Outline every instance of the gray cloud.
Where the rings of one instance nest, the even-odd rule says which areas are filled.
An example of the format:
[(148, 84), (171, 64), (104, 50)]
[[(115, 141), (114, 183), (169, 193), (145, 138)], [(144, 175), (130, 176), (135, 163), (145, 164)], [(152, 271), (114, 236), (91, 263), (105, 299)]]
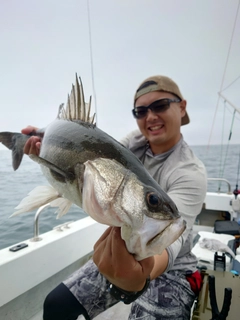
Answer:
[[(188, 110), (192, 123), (181, 130), (188, 144), (207, 144), (210, 134), (222, 81), (238, 3), (238, 0), (226, 1), (158, 0), (102, 1), (89, 1), (90, 7), (93, 62), (93, 71), (97, 102), (98, 126), (118, 140), (137, 126), (131, 114), (133, 94), (138, 84), (145, 78), (154, 74), (162, 74), (172, 77), (179, 85), (188, 102)], [(81, 76), (87, 97), (93, 93), (87, 8), (87, 1), (66, 1), (46, 0), (36, 2), (26, 1), (6, 1), (1, 3), (0, 14), (1, 61), (0, 68), (0, 131), (17, 131), (29, 124), (44, 127), (56, 117), (59, 104), (65, 102), (76, 72)], [(240, 29), (240, 18), (238, 18), (223, 84), (224, 89), (240, 75), (240, 43), (239, 39)], [(223, 109), (224, 103), (220, 100), (211, 142), (216, 144), (221, 142)], [(234, 104), (239, 101), (239, 79), (229, 88), (223, 92)], [(232, 119), (232, 110), (227, 109), (225, 113), (226, 124), (224, 128), (227, 138)], [(239, 115), (235, 120), (232, 142), (238, 143)]]

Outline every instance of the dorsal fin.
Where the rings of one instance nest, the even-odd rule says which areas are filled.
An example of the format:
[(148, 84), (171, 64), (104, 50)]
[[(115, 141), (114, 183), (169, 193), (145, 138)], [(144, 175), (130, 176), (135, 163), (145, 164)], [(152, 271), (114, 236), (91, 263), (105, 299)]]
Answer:
[(70, 120), (71, 121), (75, 120), (79, 120), (92, 124), (96, 124), (94, 123), (95, 117), (95, 112), (92, 116), (90, 115), (91, 109), (91, 96), (88, 104), (86, 101), (85, 103), (84, 92), (81, 79), (79, 76), (79, 81), (76, 73), (76, 81), (75, 85), (72, 85), (71, 95), (68, 95), (66, 106), (61, 105), (59, 109), (59, 113), (58, 117), (62, 119)]

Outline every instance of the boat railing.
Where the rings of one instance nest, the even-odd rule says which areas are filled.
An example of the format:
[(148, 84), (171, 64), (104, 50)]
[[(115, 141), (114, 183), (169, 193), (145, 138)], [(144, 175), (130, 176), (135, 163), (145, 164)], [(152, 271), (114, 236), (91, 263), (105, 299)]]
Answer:
[[(46, 207), (50, 206), (50, 203), (49, 203), (40, 207), (37, 211), (35, 215), (34, 222), (34, 236), (30, 241), (34, 242), (41, 241), (42, 239), (39, 235), (39, 218), (41, 213)], [(63, 228), (69, 229), (69, 224), (73, 222), (74, 221), (67, 221), (69, 222), (64, 223), (53, 228), (55, 230), (59, 231), (63, 231)]]
[[(226, 193), (231, 194), (232, 194), (231, 185), (229, 181), (225, 179), (221, 178), (209, 178), (206, 180), (210, 181), (214, 181), (225, 182), (227, 184), (228, 188), (228, 192)], [(219, 191), (218, 191), (219, 193), (221, 192)]]

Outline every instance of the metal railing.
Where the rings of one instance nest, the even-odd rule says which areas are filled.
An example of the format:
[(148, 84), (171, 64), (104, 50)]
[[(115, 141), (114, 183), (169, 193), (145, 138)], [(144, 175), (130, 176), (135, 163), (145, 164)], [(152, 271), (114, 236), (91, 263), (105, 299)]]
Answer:
[(225, 182), (228, 186), (228, 194), (232, 194), (231, 185), (229, 181), (225, 179), (221, 178), (209, 178), (206, 180), (211, 181), (218, 181)]
[[(39, 235), (39, 219), (40, 215), (45, 208), (51, 205), (49, 203), (40, 207), (37, 211), (35, 215), (34, 222), (34, 236), (30, 241), (34, 242), (41, 241), (42, 239)], [(63, 228), (67, 229), (71, 228), (69, 226), (69, 224), (75, 221), (68, 221), (53, 228), (54, 229), (52, 230), (63, 231)]]

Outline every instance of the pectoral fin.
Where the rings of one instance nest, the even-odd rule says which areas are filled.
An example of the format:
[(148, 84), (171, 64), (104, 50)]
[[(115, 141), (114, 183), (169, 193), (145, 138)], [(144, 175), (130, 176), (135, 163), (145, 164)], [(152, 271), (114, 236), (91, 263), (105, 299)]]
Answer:
[(61, 218), (64, 215), (68, 212), (72, 204), (72, 202), (67, 199), (63, 198), (58, 198), (54, 200), (50, 203), (51, 208), (52, 207), (58, 207), (57, 212), (56, 210), (57, 215), (57, 219)]
[(50, 186), (39, 186), (35, 188), (27, 195), (29, 196), (25, 197), (15, 209), (18, 209), (10, 217), (20, 214), (20, 213), (29, 212), (33, 210), (37, 209), (42, 206), (62, 196), (52, 187)]

